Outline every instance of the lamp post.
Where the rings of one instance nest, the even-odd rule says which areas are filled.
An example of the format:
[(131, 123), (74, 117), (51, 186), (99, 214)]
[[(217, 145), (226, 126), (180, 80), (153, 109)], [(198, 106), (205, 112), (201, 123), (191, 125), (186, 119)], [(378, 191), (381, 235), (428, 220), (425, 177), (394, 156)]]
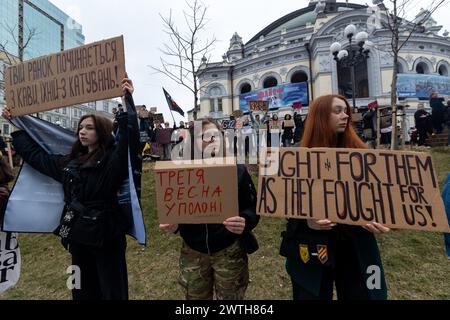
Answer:
[[(348, 39), (349, 43), (348, 50), (342, 49), (342, 45), (338, 42), (334, 42), (330, 47), (330, 50), (333, 55), (336, 62), (338, 66), (350, 68), (351, 76), (352, 91), (353, 109), (357, 108), (356, 107), (356, 95), (355, 72), (355, 66), (369, 58), (370, 49), (373, 45), (372, 41), (368, 41), (368, 35), (365, 31), (358, 32), (355, 37), (356, 29), (355, 25), (351, 24), (344, 29), (344, 36)], [(353, 45), (355, 41), (357, 45), (355, 49)]]

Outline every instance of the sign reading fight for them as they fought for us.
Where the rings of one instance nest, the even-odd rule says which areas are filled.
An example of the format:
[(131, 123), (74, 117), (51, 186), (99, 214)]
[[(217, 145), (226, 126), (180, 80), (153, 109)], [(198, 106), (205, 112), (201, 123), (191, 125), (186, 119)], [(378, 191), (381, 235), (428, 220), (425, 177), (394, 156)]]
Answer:
[(98, 42), (27, 61), (23, 63), (8, 67), (6, 71), (6, 101), (11, 110), (13, 116), (19, 116), (79, 104), (122, 96), (121, 80), (125, 77), (125, 65), (123, 36), (118, 37)]
[(450, 232), (443, 202), (440, 194), (436, 172), (431, 155), (424, 153), (378, 150), (313, 148), (290, 148), (281, 150), (266, 149), (264, 165), (260, 167), (257, 210), (260, 215), (276, 217), (303, 219), (328, 219), (336, 223), (355, 225), (365, 225), (370, 222), (379, 222), (391, 228), (444, 232)]
[(157, 208), (160, 223), (165, 224), (175, 224), (180, 223), (187, 224), (210, 223), (221, 223), (230, 217), (238, 215), (237, 167), (234, 161), (230, 164), (224, 160), (217, 162), (222, 164), (206, 164), (202, 162), (193, 161), (189, 164), (179, 164), (172, 162), (157, 162), (154, 169), (157, 200)]

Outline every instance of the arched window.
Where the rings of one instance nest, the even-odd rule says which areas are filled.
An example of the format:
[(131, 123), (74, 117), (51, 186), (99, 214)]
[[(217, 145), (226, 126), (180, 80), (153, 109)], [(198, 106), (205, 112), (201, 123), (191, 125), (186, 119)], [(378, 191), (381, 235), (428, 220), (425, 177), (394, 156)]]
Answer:
[(263, 83), (263, 88), (267, 88), (274, 87), (278, 85), (278, 82), (276, 78), (271, 76), (270, 76), (266, 78)]
[(251, 92), (252, 89), (250, 84), (249, 83), (245, 83), (241, 86), (240, 90), (240, 94), (244, 94), (250, 92)]
[(307, 82), (308, 80), (308, 75), (303, 71), (297, 71), (292, 75), (291, 79), (291, 83), (296, 83)]
[[(368, 72), (367, 65), (367, 61), (365, 60), (354, 66), (355, 85), (355, 98), (368, 98), (370, 93), (369, 92)], [(353, 98), (353, 93), (351, 75), (351, 68), (342, 66), (339, 62), (337, 66), (338, 81), (338, 85), (339, 93), (347, 98)]]
[(447, 66), (443, 65), (440, 65), (438, 70), (439, 74), (439, 75), (444, 76), (449, 76), (449, 72)]
[(429, 70), (429, 69), (427, 64), (423, 62), (419, 62), (416, 67), (416, 72), (419, 74), (426, 74), (430, 73)]
[(397, 73), (405, 73), (405, 71), (402, 64), (401, 63), (397, 63)]

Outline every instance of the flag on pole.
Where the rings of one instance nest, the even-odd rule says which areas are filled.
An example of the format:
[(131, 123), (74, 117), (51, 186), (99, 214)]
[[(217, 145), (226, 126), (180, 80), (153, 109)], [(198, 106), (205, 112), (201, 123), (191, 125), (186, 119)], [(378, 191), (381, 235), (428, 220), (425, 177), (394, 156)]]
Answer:
[(163, 91), (165, 96), (170, 110), (173, 111), (177, 112), (181, 115), (184, 116), (184, 112), (178, 105), (171, 97), (169, 93), (163, 88)]

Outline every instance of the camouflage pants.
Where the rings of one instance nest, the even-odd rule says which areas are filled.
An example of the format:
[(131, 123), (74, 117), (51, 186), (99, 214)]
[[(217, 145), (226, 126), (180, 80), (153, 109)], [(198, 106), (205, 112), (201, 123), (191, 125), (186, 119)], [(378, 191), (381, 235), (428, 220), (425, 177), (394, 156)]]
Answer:
[(218, 300), (243, 300), (249, 282), (248, 257), (237, 240), (234, 244), (227, 248), (211, 255), (201, 253), (190, 248), (184, 243), (181, 250), (180, 261), (180, 276), (179, 281), (185, 291), (187, 300), (213, 300), (214, 291)]

